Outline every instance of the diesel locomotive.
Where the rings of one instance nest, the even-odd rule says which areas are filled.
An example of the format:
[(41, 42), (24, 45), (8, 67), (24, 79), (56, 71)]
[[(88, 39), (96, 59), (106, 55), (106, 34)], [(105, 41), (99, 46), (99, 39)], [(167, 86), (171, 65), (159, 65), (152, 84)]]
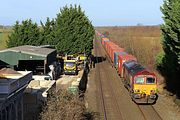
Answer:
[(124, 85), (128, 90), (132, 99), (135, 103), (148, 103), (152, 104), (156, 102), (157, 98), (157, 79), (156, 75), (152, 72), (151, 72), (146, 68), (139, 63), (137, 61), (136, 57), (127, 53), (124, 49), (120, 47), (110, 40), (109, 38), (97, 31), (96, 30), (96, 34), (101, 38), (101, 43), (105, 50), (109, 58), (113, 64), (117, 71), (120, 77), (122, 78)]

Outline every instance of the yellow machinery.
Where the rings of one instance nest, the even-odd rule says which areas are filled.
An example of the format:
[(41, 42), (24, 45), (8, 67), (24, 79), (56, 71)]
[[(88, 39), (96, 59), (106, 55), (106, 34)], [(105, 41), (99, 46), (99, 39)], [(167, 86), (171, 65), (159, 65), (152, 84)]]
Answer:
[(82, 54), (80, 56), (79, 54), (79, 59), (82, 61), (86, 60), (88, 58)]
[(79, 64), (83, 64), (86, 59), (87, 61), (87, 57), (83, 55), (85, 54), (80, 54), (79, 56), (78, 54), (78, 62)]
[(76, 60), (64, 60), (64, 74), (67, 75), (65, 74), (70, 74), (77, 75), (78, 73)]
[(84, 62), (87, 58), (88, 57), (84, 56), (84, 54), (75, 54), (71, 55), (67, 55), (61, 58), (64, 60), (64, 74), (67, 75), (65, 74), (70, 74), (77, 75), (78, 74), (78, 70), (82, 69), (81, 68), (81, 64), (82, 66)]

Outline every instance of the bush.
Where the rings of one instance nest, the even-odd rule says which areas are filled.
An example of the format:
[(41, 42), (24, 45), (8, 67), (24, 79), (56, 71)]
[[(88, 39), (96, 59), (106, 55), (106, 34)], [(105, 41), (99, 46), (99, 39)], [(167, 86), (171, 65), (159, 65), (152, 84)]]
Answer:
[(67, 120), (71, 119), (75, 120), (79, 120), (83, 119), (83, 114), (85, 111), (85, 107), (84, 102), (79, 100), (78, 95), (76, 95), (72, 94), (65, 90), (59, 90), (51, 96), (47, 103), (47, 106), (46, 106), (41, 114), (41, 119), (44, 120)]
[(156, 66), (159, 67), (157, 66), (162, 66), (163, 65), (163, 61), (165, 56), (165, 53), (164, 52), (160, 52), (156, 57)]

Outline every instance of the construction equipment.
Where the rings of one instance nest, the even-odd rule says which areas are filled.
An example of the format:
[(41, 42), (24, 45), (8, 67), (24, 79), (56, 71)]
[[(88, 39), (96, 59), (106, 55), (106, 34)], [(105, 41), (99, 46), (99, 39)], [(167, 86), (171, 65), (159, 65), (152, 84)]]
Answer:
[(70, 74), (77, 75), (78, 73), (77, 65), (76, 60), (64, 60), (64, 74), (67, 75), (65, 74)]
[(84, 62), (86, 59), (87, 61), (87, 57), (83, 54), (80, 54), (78, 55), (79, 59), (79, 64), (85, 63)]

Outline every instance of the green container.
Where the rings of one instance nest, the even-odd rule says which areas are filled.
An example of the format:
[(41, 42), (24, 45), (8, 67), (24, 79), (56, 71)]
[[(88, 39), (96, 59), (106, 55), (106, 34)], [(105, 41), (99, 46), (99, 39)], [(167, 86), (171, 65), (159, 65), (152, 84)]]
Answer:
[(78, 92), (78, 87), (74, 86), (72, 86), (68, 88), (68, 90), (70, 93), (77, 94)]

